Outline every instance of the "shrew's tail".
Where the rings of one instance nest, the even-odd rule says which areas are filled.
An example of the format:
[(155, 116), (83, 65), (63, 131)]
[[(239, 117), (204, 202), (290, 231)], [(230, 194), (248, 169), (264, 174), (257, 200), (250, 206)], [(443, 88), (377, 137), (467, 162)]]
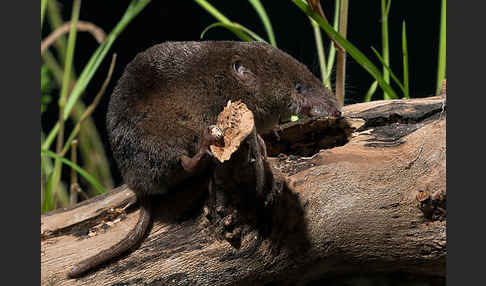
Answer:
[(111, 247), (102, 251), (95, 255), (84, 260), (73, 266), (67, 274), (69, 278), (75, 278), (80, 276), (87, 271), (92, 269), (120, 255), (138, 244), (144, 236), (151, 221), (151, 216), (150, 201), (140, 200), (140, 216), (136, 225), (129, 233), (129, 234), (120, 241)]

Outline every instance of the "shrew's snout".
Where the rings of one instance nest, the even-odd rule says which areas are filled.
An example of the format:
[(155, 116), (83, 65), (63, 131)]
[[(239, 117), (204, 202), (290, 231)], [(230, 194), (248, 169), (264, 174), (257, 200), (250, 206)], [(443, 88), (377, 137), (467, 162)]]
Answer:
[(308, 112), (307, 115), (313, 117), (321, 116), (332, 117), (339, 117), (341, 116), (341, 112), (336, 106), (328, 105), (330, 106), (322, 105), (315, 105), (311, 107), (310, 107)]
[(330, 98), (325, 96), (319, 95), (321, 96), (307, 96), (303, 102), (302, 111), (305, 115), (312, 117), (324, 116), (325, 117), (337, 117), (335, 118), (341, 117), (341, 112), (334, 98)]

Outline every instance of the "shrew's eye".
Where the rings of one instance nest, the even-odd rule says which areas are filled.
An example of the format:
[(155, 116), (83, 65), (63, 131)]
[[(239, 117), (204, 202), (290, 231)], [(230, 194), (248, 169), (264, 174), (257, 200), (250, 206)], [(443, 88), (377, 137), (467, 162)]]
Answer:
[(240, 61), (237, 61), (233, 62), (233, 68), (236, 73), (241, 74), (243, 73), (243, 69)]
[(299, 83), (298, 82), (295, 86), (296, 91), (300, 93), (302, 92), (303, 88), (301, 84)]

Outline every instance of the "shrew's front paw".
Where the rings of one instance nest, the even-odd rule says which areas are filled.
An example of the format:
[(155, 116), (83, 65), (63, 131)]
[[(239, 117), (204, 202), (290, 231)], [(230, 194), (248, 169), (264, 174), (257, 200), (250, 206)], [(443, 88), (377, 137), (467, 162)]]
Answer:
[(202, 140), (203, 140), (201, 148), (202, 147), (206, 147), (208, 150), (210, 145), (218, 146), (219, 147), (223, 147), (224, 145), (224, 138), (223, 133), (221, 129), (215, 125), (210, 125), (209, 127), (205, 129)]

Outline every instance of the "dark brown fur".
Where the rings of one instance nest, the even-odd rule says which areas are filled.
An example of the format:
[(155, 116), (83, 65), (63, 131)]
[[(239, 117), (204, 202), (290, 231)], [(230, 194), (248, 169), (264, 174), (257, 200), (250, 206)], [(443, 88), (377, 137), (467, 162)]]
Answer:
[[(113, 154), (124, 180), (140, 199), (150, 195), (164, 193), (191, 175), (183, 169), (180, 160), (182, 156), (192, 157), (198, 152), (197, 147), (203, 132), (208, 126), (216, 123), (216, 118), (228, 101), (241, 100), (253, 112), (258, 133), (266, 133), (276, 126), (280, 120), (288, 119), (293, 114), (340, 116), (334, 95), (302, 64), (280, 50), (264, 43), (222, 42), (168, 42), (154, 46), (136, 56), (126, 69), (114, 90), (109, 105), (107, 117), (107, 126)], [(113, 255), (106, 251), (81, 263), (69, 273), (72, 278), (110, 259), (133, 246), (136, 242), (127, 243), (125, 239), (111, 248), (120, 250)], [(144, 207), (142, 218), (150, 220), (150, 211)], [(123, 249), (116, 246), (125, 242)], [(139, 227), (138, 231), (143, 232), (147, 230)]]

